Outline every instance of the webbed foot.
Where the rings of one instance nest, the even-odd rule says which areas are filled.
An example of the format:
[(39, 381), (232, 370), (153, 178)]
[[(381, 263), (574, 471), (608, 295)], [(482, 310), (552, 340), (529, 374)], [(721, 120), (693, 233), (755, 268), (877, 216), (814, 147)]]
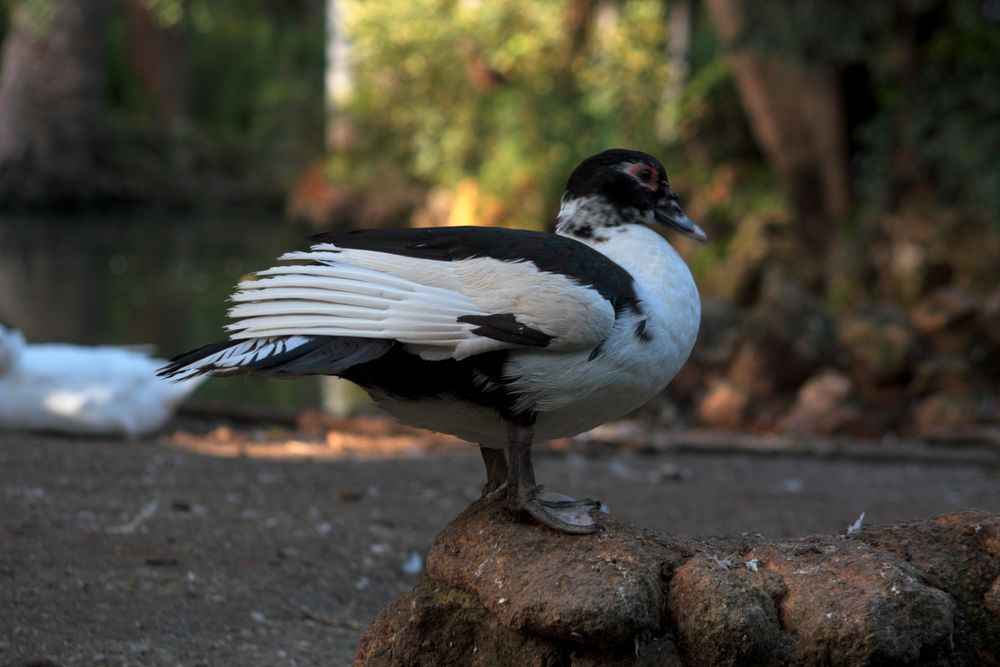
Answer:
[[(542, 494), (543, 486), (536, 485), (530, 452), (533, 436), (532, 426), (512, 423), (508, 426), (508, 466), (508, 480), (506, 490), (508, 507), (515, 512), (525, 511), (538, 522), (556, 531), (571, 534), (589, 534), (597, 532), (601, 528), (591, 513), (602, 506), (599, 501), (588, 499), (579, 500), (565, 495), (553, 493)], [(492, 467), (484, 452), (488, 471), (495, 470), (500, 466)]]
[(536, 486), (528, 490), (526, 494), (508, 494), (508, 506), (515, 511), (525, 511), (541, 524), (560, 532), (572, 534), (590, 534), (600, 530), (600, 526), (590, 513), (601, 507), (601, 502), (591, 499), (577, 499), (558, 493), (541, 493), (543, 487)]

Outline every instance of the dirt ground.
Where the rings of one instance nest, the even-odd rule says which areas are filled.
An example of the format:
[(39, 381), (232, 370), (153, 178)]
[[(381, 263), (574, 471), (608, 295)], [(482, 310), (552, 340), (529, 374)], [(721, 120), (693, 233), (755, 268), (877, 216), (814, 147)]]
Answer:
[[(404, 449), (398, 457), (371, 461), (312, 456), (301, 442), (260, 450), (189, 446), (192, 438), (165, 437), (135, 442), (75, 439), (0, 433), (0, 665), (349, 665), (362, 630), (378, 611), (417, 582), (432, 536), (477, 497), (484, 477), (476, 449), (447, 447), (417, 458)], [(971, 508), (1000, 512), (1000, 450), (990, 448), (961, 451), (926, 448), (879, 457), (880, 444), (838, 457), (714, 448), (658, 449), (591, 447), (540, 450), (536, 456), (538, 478), (550, 489), (602, 498), (615, 515), (654, 530), (694, 535), (758, 533), (772, 537), (841, 532), (864, 511), (867, 522), (881, 523)]]

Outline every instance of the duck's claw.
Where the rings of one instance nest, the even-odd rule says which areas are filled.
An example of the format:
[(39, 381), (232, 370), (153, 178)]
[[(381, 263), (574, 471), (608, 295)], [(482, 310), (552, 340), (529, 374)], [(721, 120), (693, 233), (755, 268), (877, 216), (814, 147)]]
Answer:
[(505, 482), (497, 486), (493, 486), (488, 484), (483, 487), (482, 493), (480, 499), (488, 503), (492, 502), (506, 495), (507, 483)]
[(482, 490), (481, 498), (488, 501), (497, 498), (508, 486), (509, 470), (504, 449), (493, 449), (480, 446), (481, 454), (487, 470), (487, 481)]

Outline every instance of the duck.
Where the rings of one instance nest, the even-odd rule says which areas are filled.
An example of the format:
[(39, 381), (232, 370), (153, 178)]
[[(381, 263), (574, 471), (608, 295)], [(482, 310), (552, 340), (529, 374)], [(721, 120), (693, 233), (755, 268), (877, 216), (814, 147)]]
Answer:
[(0, 324), (0, 429), (42, 431), (76, 435), (123, 436), (131, 440), (160, 430), (174, 414), (178, 406), (201, 382), (203, 378), (193, 378), (176, 384), (157, 377), (157, 370), (167, 361), (150, 356), (144, 350), (109, 346), (89, 346), (55, 343), (44, 344), (28, 343), (21, 331)]
[(700, 297), (688, 265), (660, 231), (669, 230), (704, 243), (707, 234), (684, 213), (660, 160), (638, 150), (610, 149), (585, 159), (569, 174), (553, 233), (494, 227), (453, 227), (350, 230), (312, 235), (309, 249), (282, 254), (277, 266), (263, 270), (236, 285), (227, 338), (173, 358), (160, 374), (182, 380), (203, 375), (293, 377), (314, 374), (339, 376), (360, 385), (392, 416), (407, 424), (451, 435), (478, 444), (487, 473), (483, 499), (504, 499), (509, 510), (562, 533), (587, 534), (601, 530), (595, 512), (603, 508), (600, 501), (547, 492), (536, 482), (530, 453), (535, 442), (577, 435), (632, 412), (664, 389), (691, 354), (700, 326)]

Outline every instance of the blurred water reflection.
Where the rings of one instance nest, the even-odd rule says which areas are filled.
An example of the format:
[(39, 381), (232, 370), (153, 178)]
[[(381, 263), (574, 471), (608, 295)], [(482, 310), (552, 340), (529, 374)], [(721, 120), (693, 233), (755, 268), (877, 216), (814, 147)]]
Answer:
[[(304, 246), (303, 233), (283, 222), (279, 215), (245, 211), (219, 210), (199, 213), (170, 213), (141, 211), (65, 216), (0, 215), (0, 321), (20, 329), (34, 342), (58, 341), (85, 344), (122, 344), (153, 343), (159, 356), (169, 356), (222, 338), (227, 299), (235, 283), (248, 272), (267, 267), (285, 250)], [(316, 406), (319, 402), (318, 382), (312, 378), (294, 381), (231, 379), (210, 379), (197, 393), (197, 397), (289, 408)]]

